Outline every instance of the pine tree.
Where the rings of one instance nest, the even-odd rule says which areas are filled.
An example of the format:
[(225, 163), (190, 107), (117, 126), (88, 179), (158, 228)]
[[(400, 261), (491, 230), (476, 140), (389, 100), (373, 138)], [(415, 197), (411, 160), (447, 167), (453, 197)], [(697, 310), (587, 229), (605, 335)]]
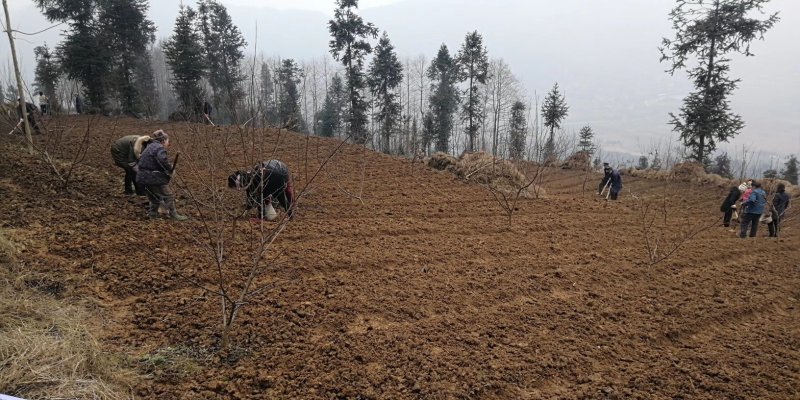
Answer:
[(644, 170), (649, 168), (649, 161), (648, 157), (643, 155), (639, 157), (637, 168), (635, 169)]
[(794, 185), (798, 185), (798, 160), (795, 155), (791, 155), (787, 161), (784, 165), (784, 169), (781, 171), (782, 179), (787, 181)]
[(259, 111), (263, 113), (263, 119), (265, 124), (274, 126), (279, 123), (277, 115), (278, 114), (274, 96), (275, 90), (275, 83), (272, 78), (272, 74), (268, 63), (262, 61), (260, 71)]
[(422, 124), (422, 146), (426, 154), (429, 152), (431, 144), (436, 138), (436, 131), (434, 117), (431, 111), (426, 111), (423, 117)]
[(460, 70), (460, 81), (467, 82), (468, 87), (465, 92), (465, 100), (462, 110), (462, 119), (468, 123), (466, 128), (468, 138), (467, 151), (475, 151), (477, 135), (485, 117), (484, 111), (481, 105), (479, 84), (485, 85), (488, 77), (489, 62), (486, 49), (484, 48), (481, 35), (477, 31), (467, 34), (463, 44), (456, 57), (456, 61)]
[[(100, 9), (98, 17), (101, 41), (106, 48), (113, 54), (110, 81), (111, 87), (120, 103), (121, 111), (126, 114), (138, 114), (146, 110), (144, 98), (140, 90), (142, 81), (152, 77), (152, 71), (149, 62), (142, 62), (148, 59), (148, 46), (155, 41), (155, 26), (146, 16), (149, 7), (146, 0), (106, 0), (98, 2)], [(151, 82), (148, 87), (153, 87)], [(144, 85), (148, 85), (145, 80)]]
[(338, 135), (340, 131), (342, 119), (344, 114), (347, 97), (341, 77), (336, 73), (332, 78), (331, 83), (328, 89), (322, 111), (318, 119), (321, 121), (320, 136), (331, 137)]
[(59, 65), (55, 60), (46, 43), (42, 46), (37, 46), (34, 50), (37, 64), (35, 70), (35, 81), (38, 91), (42, 91), (51, 100), (50, 105), (52, 113), (60, 111), (58, 107), (59, 103), (56, 101), (56, 91), (58, 80), (60, 73)]
[(433, 133), (435, 137), (435, 147), (436, 151), (448, 152), (450, 138), (453, 126), (453, 116), (458, 106), (458, 92), (455, 86), (458, 76), (458, 66), (450, 55), (446, 45), (442, 44), (436, 57), (432, 62), (427, 72), (428, 77), (431, 81), (431, 93), (429, 104), (433, 119)]
[(525, 113), (526, 107), (524, 103), (520, 101), (516, 101), (512, 106), (510, 120), (510, 158), (517, 160), (521, 159), (525, 156), (525, 152), (527, 132), (527, 125)]
[(730, 160), (726, 152), (720, 154), (715, 158), (711, 168), (711, 173), (716, 174), (728, 179), (732, 179), (731, 164)]
[(390, 153), (390, 139), (400, 117), (401, 108), (395, 90), (403, 80), (403, 68), (397, 57), (393, 46), (389, 40), (388, 36), (385, 31), (374, 51), (374, 55), (368, 76), (368, 84), (378, 105), (378, 110), (376, 118), (380, 125), (380, 129), (382, 142), (381, 146), (384, 153)]
[(278, 97), (279, 101), (278, 106), (278, 118), (281, 125), (291, 130), (300, 131), (302, 127), (302, 117), (300, 111), (298, 86), (302, 72), (293, 59), (284, 59), (278, 73), (279, 90)]
[(364, 59), (372, 50), (372, 46), (365, 40), (370, 37), (376, 38), (378, 31), (371, 23), (365, 23), (360, 15), (355, 13), (358, 7), (358, 0), (336, 0), (337, 8), (334, 12), (334, 19), (330, 20), (328, 24), (332, 39), (329, 43), (330, 50), (333, 58), (344, 65), (347, 82), (349, 105), (349, 112), (348, 121), (352, 138), (357, 144), (364, 144), (368, 141), (369, 137), (366, 127), (367, 121), (367, 104), (361, 92), (365, 87), (364, 70)]
[(591, 156), (595, 150), (595, 146), (593, 142), (594, 134), (592, 129), (589, 125), (585, 125), (579, 132), (579, 141), (578, 146), (580, 151), (584, 152)]
[(177, 96), (181, 109), (185, 116), (197, 114), (202, 111), (200, 105), (206, 96), (200, 82), (205, 74), (204, 59), (200, 34), (196, 28), (197, 13), (191, 7), (181, 6), (172, 35), (163, 45), (166, 61), (172, 71), (171, 85)]
[(541, 110), (544, 121), (544, 127), (549, 128), (550, 134), (545, 144), (544, 155), (544, 161), (550, 161), (555, 155), (555, 130), (561, 127), (562, 120), (567, 116), (569, 107), (566, 104), (564, 96), (559, 91), (558, 85), (556, 82), (553, 87), (545, 99)]
[(652, 159), (650, 163), (650, 169), (656, 171), (658, 171), (662, 169), (662, 161), (659, 155), (659, 154), (658, 150), (655, 150), (652, 154)]
[(728, 97), (736, 87), (739, 80), (729, 78), (730, 62), (729, 53), (738, 53), (751, 57), (750, 44), (753, 40), (763, 38), (763, 34), (779, 20), (776, 13), (763, 20), (747, 17), (754, 12), (763, 12), (763, 5), (770, 0), (705, 0), (690, 2), (679, 0), (677, 5), (670, 13), (676, 37), (671, 40), (664, 37), (661, 61), (669, 61), (671, 65), (667, 72), (674, 74), (676, 70), (685, 68), (688, 61), (697, 60), (697, 66), (687, 71), (697, 90), (686, 97), (678, 115), (670, 113), (672, 129), (679, 133), (684, 145), (691, 149), (693, 160), (707, 165), (709, 155), (714, 151), (717, 142), (726, 142), (739, 133), (744, 124), (740, 116), (731, 112)]
[(239, 100), (244, 94), (241, 84), (244, 78), (241, 71), (241, 65), (244, 58), (243, 49), (247, 44), (238, 27), (234, 25), (226, 7), (216, 0), (200, 0), (198, 7), (198, 24), (203, 40), (209, 83), (214, 93), (214, 102), (223, 107), (216, 107), (224, 117), (226, 115), (235, 121)]
[(768, 169), (763, 172), (763, 178), (768, 179), (774, 179), (778, 177), (778, 171), (774, 169)]
[(107, 108), (108, 93), (107, 92), (112, 64), (112, 55), (108, 48), (101, 42), (101, 31), (97, 19), (98, 4), (92, 0), (81, 1), (61, 0), (34, 0), (37, 6), (51, 22), (59, 21), (68, 24), (69, 28), (64, 34), (64, 39), (57, 48), (57, 56), (64, 71), (70, 79), (74, 79), (81, 82), (87, 102), (87, 110), (94, 112), (104, 112)]

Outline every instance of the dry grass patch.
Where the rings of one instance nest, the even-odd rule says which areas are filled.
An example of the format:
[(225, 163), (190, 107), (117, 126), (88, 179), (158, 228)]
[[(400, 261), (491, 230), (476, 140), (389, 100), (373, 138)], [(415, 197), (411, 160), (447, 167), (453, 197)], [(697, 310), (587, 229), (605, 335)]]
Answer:
[(0, 250), (5, 260), (0, 267), (0, 372), (0, 392), (29, 399), (132, 399), (129, 387), (134, 375), (120, 367), (120, 361), (102, 351), (85, 323), (90, 317), (86, 312), (76, 307), (65, 305), (42, 293), (27, 287), (26, 283), (30, 277), (15, 272), (10, 260), (13, 256), (13, 247), (0, 230)]

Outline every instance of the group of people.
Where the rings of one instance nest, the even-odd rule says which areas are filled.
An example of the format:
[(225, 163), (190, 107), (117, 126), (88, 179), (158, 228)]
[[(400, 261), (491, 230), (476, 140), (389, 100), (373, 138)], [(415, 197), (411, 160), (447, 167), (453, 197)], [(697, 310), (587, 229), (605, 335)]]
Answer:
[[(187, 216), (177, 213), (174, 194), (168, 186), (175, 169), (175, 163), (171, 162), (167, 156), (166, 149), (170, 147), (170, 139), (168, 134), (161, 129), (148, 136), (131, 135), (123, 137), (114, 142), (111, 148), (112, 161), (125, 171), (124, 186), (124, 193), (128, 195), (146, 195), (149, 201), (147, 217), (160, 218), (159, 209), (163, 204), (170, 219), (177, 221), (188, 220)], [(285, 210), (289, 219), (293, 218), (295, 196), (290, 171), (284, 163), (278, 160), (268, 160), (259, 163), (248, 171), (236, 171), (228, 177), (228, 188), (246, 192), (246, 209), (258, 208), (258, 216), (251, 219), (251, 222), (258, 223), (265, 219), (272, 220), (276, 216), (273, 205), (274, 202)]]
[(790, 206), (790, 196), (786, 192), (785, 184), (781, 183), (777, 184), (770, 207), (768, 197), (760, 182), (749, 180), (738, 186), (733, 186), (719, 209), (724, 213), (723, 225), (728, 228), (736, 216), (740, 224), (739, 237), (743, 238), (747, 237), (749, 232), (749, 237), (755, 237), (757, 234), (759, 222), (764, 222), (768, 225), (769, 237), (778, 237), (780, 229), (780, 223)]

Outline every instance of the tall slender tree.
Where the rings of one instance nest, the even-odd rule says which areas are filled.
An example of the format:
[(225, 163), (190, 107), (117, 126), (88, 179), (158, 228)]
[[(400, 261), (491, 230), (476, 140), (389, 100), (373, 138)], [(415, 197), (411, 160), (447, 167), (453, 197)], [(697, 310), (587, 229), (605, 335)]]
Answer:
[(166, 61), (172, 71), (172, 77), (170, 82), (176, 94), (182, 110), (186, 116), (198, 114), (202, 111), (199, 106), (202, 102), (205, 96), (201, 83), (206, 72), (204, 64), (204, 58), (201, 40), (201, 36), (196, 27), (197, 14), (191, 7), (181, 6), (172, 35), (163, 45)]
[(782, 178), (788, 181), (794, 185), (798, 185), (798, 160), (795, 155), (791, 155), (787, 161), (784, 165), (784, 168), (781, 172)]
[(146, 100), (140, 89), (144, 88), (152, 90), (152, 70), (148, 60), (148, 48), (155, 40), (155, 25), (147, 17), (147, 11), (149, 7), (147, 0), (106, 0), (98, 2), (100, 9), (98, 19), (102, 44), (112, 55), (110, 83), (120, 104), (122, 112), (128, 114), (137, 114), (147, 111)]
[(278, 109), (278, 118), (281, 125), (295, 131), (302, 130), (303, 121), (300, 109), (300, 98), (297, 85), (299, 84), (302, 72), (300, 68), (293, 59), (286, 59), (282, 61), (282, 65), (278, 72), (279, 91), (278, 96), (279, 100)]
[(236, 119), (239, 100), (244, 94), (241, 84), (244, 79), (241, 68), (244, 57), (244, 48), (247, 44), (238, 27), (234, 25), (226, 7), (216, 0), (200, 0), (198, 7), (198, 21), (199, 29), (203, 36), (204, 52), (208, 69), (208, 75), (209, 83), (214, 92), (214, 102), (221, 106), (216, 108), (232, 120)]
[(382, 151), (390, 154), (390, 138), (395, 129), (400, 117), (401, 108), (396, 91), (403, 78), (403, 68), (385, 31), (375, 49), (375, 54), (370, 67), (368, 77), (368, 83), (373, 96), (378, 104), (378, 110), (376, 118), (380, 125)]
[(516, 101), (511, 107), (510, 126), (509, 134), (510, 138), (510, 144), (509, 148), (510, 152), (510, 158), (516, 160), (520, 160), (525, 157), (525, 153), (527, 134), (526, 107), (524, 103), (520, 101)]
[(465, 40), (456, 57), (456, 61), (459, 67), (460, 81), (466, 82), (468, 86), (464, 96), (465, 100), (462, 107), (462, 119), (467, 122), (466, 130), (468, 138), (467, 151), (476, 151), (476, 141), (479, 129), (485, 117), (481, 104), (479, 84), (485, 85), (487, 80), (489, 65), (487, 51), (484, 47), (482, 37), (476, 30), (466, 35)]
[(435, 147), (436, 151), (448, 152), (450, 139), (453, 127), (453, 116), (458, 106), (459, 96), (455, 85), (458, 77), (458, 66), (455, 61), (450, 55), (446, 45), (442, 44), (436, 57), (429, 66), (427, 74), (431, 81), (431, 93), (429, 101), (429, 105), (433, 120), (433, 134), (435, 138)]
[(347, 95), (341, 77), (336, 73), (332, 78), (326, 96), (323, 107), (318, 118), (320, 121), (320, 136), (331, 137), (338, 135), (340, 131), (342, 119), (344, 115), (347, 99)]
[(271, 70), (267, 62), (262, 62), (260, 69), (259, 109), (260, 112), (263, 113), (263, 122), (268, 125), (278, 125), (277, 108), (274, 97), (276, 86), (272, 76)]
[(46, 43), (44, 45), (35, 47), (34, 52), (36, 58), (35, 81), (37, 88), (48, 96), (51, 100), (50, 106), (52, 112), (59, 112), (59, 104), (56, 100), (56, 92), (58, 81), (60, 74), (60, 67), (54, 57)]
[(729, 53), (738, 53), (751, 57), (750, 46), (752, 41), (758, 39), (779, 20), (776, 12), (765, 19), (751, 18), (752, 11), (763, 12), (763, 6), (770, 0), (701, 0), (691, 1), (679, 0), (670, 15), (675, 33), (674, 39), (663, 38), (661, 50), (661, 62), (668, 61), (671, 65), (667, 71), (672, 75), (679, 69), (685, 69), (688, 62), (696, 60), (697, 66), (688, 70), (688, 74), (697, 89), (686, 97), (678, 114), (670, 113), (672, 129), (679, 133), (684, 145), (691, 149), (693, 160), (708, 165), (710, 155), (716, 147), (716, 142), (726, 142), (743, 128), (744, 123), (740, 116), (731, 112), (728, 97), (737, 86), (739, 79), (731, 79), (728, 75), (730, 64)]
[(94, 0), (77, 1), (67, 0), (35, 0), (36, 4), (49, 21), (56, 21), (66, 23), (69, 27), (64, 35), (64, 39), (57, 48), (57, 55), (60, 64), (69, 78), (77, 80), (81, 82), (87, 102), (86, 107), (91, 111), (103, 112), (107, 109), (108, 89), (112, 64), (112, 54), (106, 45), (101, 41), (102, 33), (97, 19), (98, 5)]
[(595, 148), (594, 142), (593, 144), (594, 133), (592, 129), (589, 125), (585, 125), (579, 132), (579, 140), (578, 145), (579, 151), (585, 152), (591, 156), (594, 152)]
[(367, 128), (367, 104), (361, 92), (365, 87), (364, 70), (364, 59), (373, 50), (367, 39), (377, 37), (378, 29), (371, 24), (364, 21), (360, 15), (356, 14), (358, 6), (358, 0), (336, 0), (337, 7), (334, 13), (334, 18), (329, 21), (328, 25), (332, 38), (328, 45), (334, 59), (342, 62), (345, 68), (345, 72), (349, 94), (349, 114), (348, 119), (351, 136), (356, 143), (365, 144), (369, 139)]
[(545, 144), (544, 153), (544, 161), (550, 161), (555, 155), (555, 129), (561, 128), (561, 123), (568, 114), (569, 109), (567, 105), (563, 94), (561, 94), (557, 82), (553, 87), (546, 97), (541, 110), (544, 122), (544, 126), (549, 129), (549, 136)]

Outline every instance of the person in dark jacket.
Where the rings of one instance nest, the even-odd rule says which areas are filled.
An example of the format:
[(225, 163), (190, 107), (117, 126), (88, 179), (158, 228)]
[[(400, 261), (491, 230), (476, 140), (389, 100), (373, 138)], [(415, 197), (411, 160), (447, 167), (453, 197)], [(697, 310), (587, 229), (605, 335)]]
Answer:
[(167, 157), (166, 150), (170, 145), (168, 134), (162, 130), (158, 130), (151, 135), (152, 140), (142, 153), (138, 165), (139, 170), (136, 179), (138, 185), (143, 186), (149, 201), (148, 217), (157, 218), (159, 206), (163, 203), (169, 214), (169, 218), (180, 222), (189, 218), (176, 212), (175, 198), (168, 186), (174, 168)]
[(732, 215), (736, 208), (735, 204), (741, 196), (741, 192), (737, 186), (731, 186), (729, 193), (723, 202), (719, 210), (724, 213), (723, 224), (725, 227), (729, 227)]
[(124, 188), (124, 193), (130, 195), (135, 193), (138, 195), (144, 195), (144, 188), (139, 186), (136, 182), (136, 176), (137, 164), (143, 151), (152, 139), (150, 136), (129, 135), (121, 138), (114, 142), (111, 148), (112, 159), (114, 163), (125, 171)]
[(276, 201), (286, 211), (289, 218), (293, 218), (294, 212), (293, 204), (295, 200), (291, 174), (287, 166), (279, 160), (267, 160), (258, 164), (250, 171), (236, 171), (228, 177), (228, 186), (233, 189), (246, 191), (246, 206), (248, 210), (258, 206), (258, 218), (262, 220), (267, 217), (267, 209)]
[(205, 118), (204, 123), (209, 123), (213, 124), (212, 119), (211, 121), (211, 116), (213, 109), (212, 105), (206, 100), (204, 100), (202, 106), (202, 111), (204, 115)]
[[(36, 116), (37, 111), (37, 107), (33, 104), (29, 102), (26, 102), (25, 111), (26, 111), (28, 123), (35, 134), (41, 134), (41, 130), (38, 124)], [(22, 108), (19, 103), (20, 101), (18, 97), (17, 106), (17, 112), (21, 121), (23, 116)]]
[(760, 219), (763, 213), (767, 203), (766, 194), (762, 188), (760, 182), (753, 181), (752, 186), (753, 189), (749, 195), (748, 199), (742, 202), (742, 213), (739, 237), (745, 239), (748, 227), (750, 225), (750, 237), (755, 237), (757, 233), (758, 225)]
[(611, 177), (613, 170), (609, 165), (608, 163), (603, 163), (604, 167), (603, 171), (604, 175), (598, 187), (598, 191), (597, 193), (598, 195), (602, 195), (603, 189), (605, 188), (609, 181)]
[(785, 213), (790, 207), (790, 196), (785, 191), (785, 184), (779, 183), (777, 186), (776, 192), (773, 198), (771, 214), (772, 220), (768, 225), (769, 233), (769, 237), (778, 237), (780, 229), (780, 222), (783, 218)]
[(623, 187), (622, 177), (618, 170), (612, 170), (610, 181), (610, 197), (609, 195), (610, 200), (617, 200), (618, 196), (621, 191)]

